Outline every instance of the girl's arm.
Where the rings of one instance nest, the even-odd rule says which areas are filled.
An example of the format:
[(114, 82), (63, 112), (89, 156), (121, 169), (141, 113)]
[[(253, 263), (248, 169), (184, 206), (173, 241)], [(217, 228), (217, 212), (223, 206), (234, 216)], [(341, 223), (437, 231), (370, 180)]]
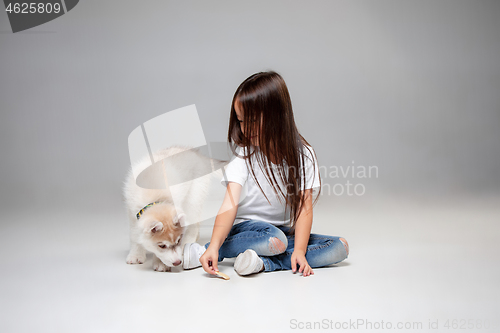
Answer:
[(307, 190), (303, 191), (303, 195), (305, 195), (305, 202), (298, 219), (296, 222), (295, 241), (294, 250), (306, 254), (307, 245), (309, 240), (310, 233), (312, 226), (313, 215), (312, 202), (312, 188)]
[(200, 259), (200, 261), (205, 271), (211, 274), (215, 274), (218, 269), (217, 265), (218, 261), (218, 251), (230, 231), (235, 219), (238, 207), (242, 186), (235, 182), (228, 182), (225, 197), (214, 223), (213, 231), (209, 247), (207, 249)]
[(242, 186), (235, 182), (229, 182), (227, 186), (225, 197), (222, 204), (217, 216), (215, 220), (210, 246), (213, 244), (218, 250), (223, 243), (229, 232), (234, 222), (236, 215)]
[(304, 276), (308, 276), (310, 274), (315, 274), (307, 263), (305, 256), (309, 239), (312, 226), (313, 217), (312, 196), (312, 189), (309, 189), (302, 192), (305, 197), (304, 205), (296, 222), (295, 235), (294, 252), (292, 256), (292, 264), (291, 262), (293, 273), (296, 269), (296, 264), (297, 262), (300, 266), (299, 272), (302, 272)]

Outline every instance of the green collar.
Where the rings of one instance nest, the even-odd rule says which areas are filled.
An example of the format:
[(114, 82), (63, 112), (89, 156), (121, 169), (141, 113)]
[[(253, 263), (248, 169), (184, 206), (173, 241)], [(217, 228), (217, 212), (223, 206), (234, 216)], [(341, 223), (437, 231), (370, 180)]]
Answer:
[(155, 201), (157, 202), (150, 203), (144, 207), (138, 212), (136, 216), (137, 216), (137, 220), (138, 219), (142, 216), (141, 215), (147, 208), (152, 206), (158, 203), (160, 203), (160, 201)]

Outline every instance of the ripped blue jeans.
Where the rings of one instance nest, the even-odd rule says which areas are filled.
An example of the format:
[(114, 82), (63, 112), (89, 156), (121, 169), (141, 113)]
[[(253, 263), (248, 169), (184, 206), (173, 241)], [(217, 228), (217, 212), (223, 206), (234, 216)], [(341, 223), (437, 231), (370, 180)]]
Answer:
[[(290, 228), (285, 226), (275, 226), (269, 223), (255, 220), (249, 220), (234, 225), (219, 250), (219, 256), (218, 261), (222, 261), (225, 258), (233, 258), (248, 249), (253, 249), (263, 261), (266, 272), (280, 270), (291, 270), (291, 256), (294, 250), (294, 236), (286, 235)], [(338, 263), (344, 260), (348, 257), (348, 245), (345, 245), (340, 239), (341, 237), (316, 234), (311, 233), (309, 239), (305, 256), (308, 263), (312, 268), (322, 267)], [(210, 242), (204, 245), (208, 249)]]

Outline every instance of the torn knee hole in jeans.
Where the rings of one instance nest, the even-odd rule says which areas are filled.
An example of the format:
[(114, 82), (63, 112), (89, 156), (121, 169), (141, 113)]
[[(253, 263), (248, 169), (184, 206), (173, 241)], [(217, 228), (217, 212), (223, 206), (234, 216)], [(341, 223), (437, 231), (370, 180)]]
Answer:
[(349, 247), (347, 241), (343, 238), (339, 238), (339, 239), (343, 244), (347, 253), (348, 256), (349, 253)]
[(283, 253), (286, 249), (286, 247), (284, 243), (276, 237), (271, 237), (269, 240), (269, 248), (270, 252), (274, 254), (278, 254)]

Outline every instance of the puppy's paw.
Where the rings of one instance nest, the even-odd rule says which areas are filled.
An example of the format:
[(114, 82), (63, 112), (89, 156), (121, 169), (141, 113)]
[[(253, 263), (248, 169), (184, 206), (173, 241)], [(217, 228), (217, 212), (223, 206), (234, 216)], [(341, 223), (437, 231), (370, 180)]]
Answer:
[(129, 253), (128, 257), (127, 255), (126, 263), (129, 264), (143, 264), (146, 260), (146, 255), (139, 255), (131, 253)]
[(153, 267), (155, 271), (162, 272), (169, 272), (171, 271), (171, 267), (167, 266), (162, 262), (159, 260), (155, 260), (153, 264)]

